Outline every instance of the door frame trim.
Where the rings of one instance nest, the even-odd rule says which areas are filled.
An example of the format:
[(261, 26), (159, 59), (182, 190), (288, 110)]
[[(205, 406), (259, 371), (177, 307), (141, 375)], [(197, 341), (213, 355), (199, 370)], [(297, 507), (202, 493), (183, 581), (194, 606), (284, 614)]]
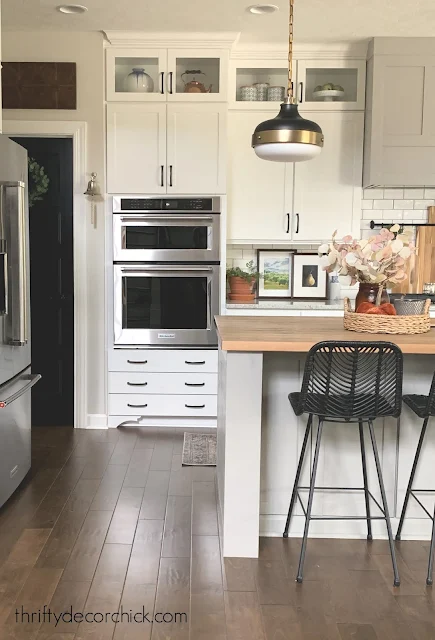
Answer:
[(87, 129), (86, 122), (80, 121), (41, 121), (3, 120), (3, 134), (10, 136), (23, 137), (49, 137), (72, 138), (73, 144), (73, 245), (74, 267), (73, 271), (74, 285), (74, 428), (87, 427), (87, 368), (86, 355), (87, 333), (87, 288), (86, 265), (87, 261), (86, 248), (86, 203), (84, 193), (85, 189), (86, 167)]

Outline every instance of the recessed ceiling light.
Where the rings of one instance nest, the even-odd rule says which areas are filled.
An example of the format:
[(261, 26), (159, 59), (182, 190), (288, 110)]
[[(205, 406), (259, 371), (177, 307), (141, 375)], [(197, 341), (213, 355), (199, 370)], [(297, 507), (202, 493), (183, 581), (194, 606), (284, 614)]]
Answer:
[(72, 4), (74, 5), (62, 5), (57, 7), (57, 10), (62, 13), (67, 14), (80, 14), (84, 13), (88, 11), (87, 7), (82, 5), (78, 5)]
[(279, 10), (279, 7), (275, 5), (271, 4), (265, 4), (263, 5), (253, 5), (248, 7), (247, 10), (248, 11), (253, 14), (258, 15), (270, 14), (275, 12)]

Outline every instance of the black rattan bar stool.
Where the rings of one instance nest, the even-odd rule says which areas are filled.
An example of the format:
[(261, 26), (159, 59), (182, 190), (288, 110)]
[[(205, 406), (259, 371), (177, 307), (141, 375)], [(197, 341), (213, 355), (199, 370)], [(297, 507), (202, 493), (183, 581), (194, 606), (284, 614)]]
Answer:
[[(303, 582), (303, 571), (310, 520), (367, 520), (368, 540), (372, 540), (371, 520), (382, 519), (386, 522), (394, 575), (394, 585), (399, 587), (400, 581), (387, 502), (373, 424), (374, 418), (390, 416), (399, 419), (402, 401), (403, 356), (398, 346), (388, 342), (325, 341), (314, 345), (307, 355), (301, 391), (288, 396), (295, 415), (309, 414), (283, 537), (288, 537), (289, 526), (296, 499), (300, 501), (305, 517), (305, 523), (297, 577), (297, 582)], [(358, 423), (364, 487), (315, 487), (316, 476), (323, 426), (329, 422)], [(366, 511), (366, 516), (311, 516), (315, 489), (326, 490), (364, 490)], [(364, 438), (364, 423), (368, 423), (382, 501), (381, 507), (368, 488), (366, 458)], [(318, 416), (318, 427), (309, 487), (298, 486), (314, 416)], [(383, 516), (370, 516), (370, 498), (375, 501)], [(309, 489), (307, 508), (303, 505), (299, 491)]]
[(435, 542), (435, 510), (432, 515), (417, 497), (416, 493), (433, 493), (434, 489), (413, 489), (413, 484), (428, 423), (430, 417), (435, 415), (435, 373), (428, 396), (412, 394), (403, 396), (403, 400), (408, 407), (419, 417), (423, 419), (422, 427), (407, 489), (396, 536), (396, 540), (400, 540), (403, 525), (410, 495), (412, 496), (432, 521), (432, 530), (427, 579), (426, 581), (428, 585), (433, 585), (433, 566)]

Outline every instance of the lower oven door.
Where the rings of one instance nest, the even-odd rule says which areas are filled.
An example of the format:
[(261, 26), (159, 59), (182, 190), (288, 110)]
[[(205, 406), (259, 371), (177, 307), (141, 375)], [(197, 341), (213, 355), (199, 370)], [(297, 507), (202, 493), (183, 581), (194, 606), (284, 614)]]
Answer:
[(214, 317), (219, 311), (219, 265), (140, 265), (114, 264), (114, 345), (155, 345), (168, 347), (175, 345), (217, 346), (217, 340)]

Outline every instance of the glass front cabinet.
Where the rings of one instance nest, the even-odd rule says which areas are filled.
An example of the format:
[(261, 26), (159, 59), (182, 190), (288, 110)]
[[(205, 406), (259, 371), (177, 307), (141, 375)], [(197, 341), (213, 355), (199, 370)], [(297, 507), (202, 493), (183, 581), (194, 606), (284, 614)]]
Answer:
[[(294, 61), (293, 73), (295, 97), (302, 108), (312, 111), (364, 110), (365, 100), (365, 60), (327, 60), (303, 59)], [(283, 59), (272, 60), (233, 60), (230, 69), (230, 108), (235, 109), (263, 110), (269, 106), (274, 109), (282, 102), (286, 95), (287, 85), (287, 60)]]
[(185, 49), (131, 49), (108, 48), (106, 52), (107, 86), (107, 101), (165, 101), (202, 102), (218, 102), (227, 100), (228, 53), (220, 49), (215, 50)]

